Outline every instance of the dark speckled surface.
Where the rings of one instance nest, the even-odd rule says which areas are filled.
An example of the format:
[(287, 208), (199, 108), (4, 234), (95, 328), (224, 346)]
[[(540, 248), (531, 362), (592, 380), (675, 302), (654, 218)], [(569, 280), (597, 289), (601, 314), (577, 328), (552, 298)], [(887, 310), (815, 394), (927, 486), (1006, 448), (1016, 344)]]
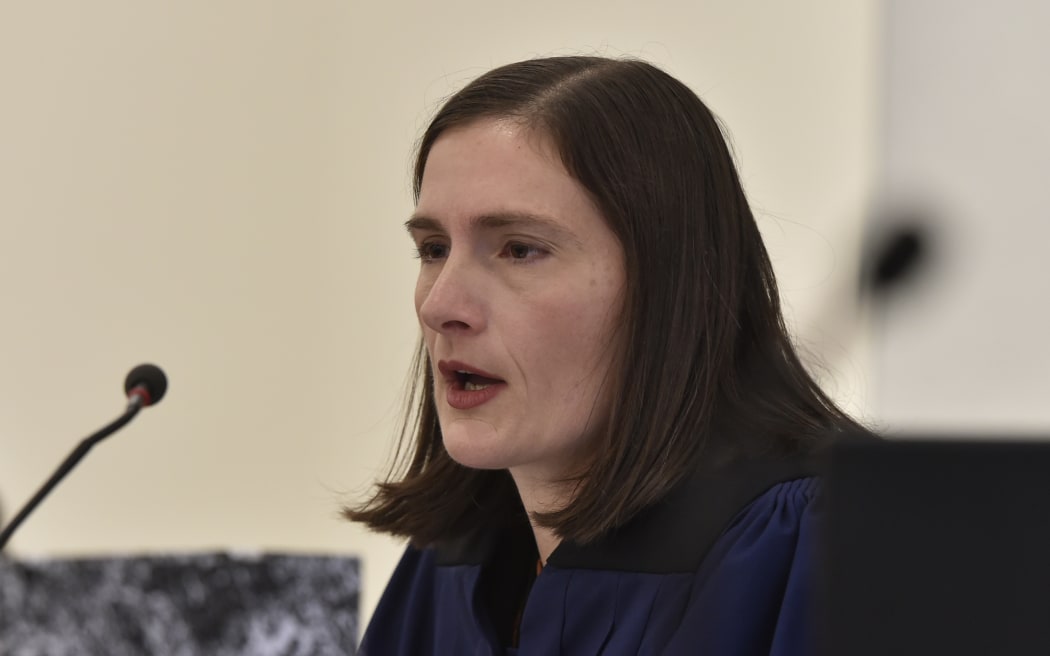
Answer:
[(0, 653), (4, 656), (140, 656), (153, 654), (185, 656), (354, 655), (358, 627), (359, 562), (351, 557), (265, 555), (258, 557), (237, 557), (224, 554), (14, 561), (0, 559)]

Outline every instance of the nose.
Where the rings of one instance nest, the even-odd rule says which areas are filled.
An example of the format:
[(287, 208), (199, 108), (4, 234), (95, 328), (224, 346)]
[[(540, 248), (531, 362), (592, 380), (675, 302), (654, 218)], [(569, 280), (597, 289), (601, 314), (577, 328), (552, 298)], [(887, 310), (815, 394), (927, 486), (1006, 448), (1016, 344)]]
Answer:
[(424, 266), (417, 281), (416, 296), (417, 315), (424, 326), (439, 333), (475, 333), (484, 329), (486, 322), (484, 295), (485, 277), (480, 268), (472, 266), (469, 261), (450, 256), (443, 264)]

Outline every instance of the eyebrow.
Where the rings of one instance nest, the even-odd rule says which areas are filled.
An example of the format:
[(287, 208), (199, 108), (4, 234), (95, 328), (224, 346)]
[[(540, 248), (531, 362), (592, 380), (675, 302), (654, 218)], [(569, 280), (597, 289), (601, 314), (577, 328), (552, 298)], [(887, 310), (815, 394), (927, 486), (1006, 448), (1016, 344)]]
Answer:
[[(476, 216), (470, 219), (471, 227), (489, 230), (511, 227), (534, 228), (552, 233), (563, 239), (567, 240), (578, 246), (582, 245), (580, 239), (572, 232), (553, 219), (542, 215), (519, 212), (499, 212)], [(405, 228), (409, 231), (426, 231), (442, 233), (447, 232), (440, 221), (426, 216), (413, 216), (405, 222)]]

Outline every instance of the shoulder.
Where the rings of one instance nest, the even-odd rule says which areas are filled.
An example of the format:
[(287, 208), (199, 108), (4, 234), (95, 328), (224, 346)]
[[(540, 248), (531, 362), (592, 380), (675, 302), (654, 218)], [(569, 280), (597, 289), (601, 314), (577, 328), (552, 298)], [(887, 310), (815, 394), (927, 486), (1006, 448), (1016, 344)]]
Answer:
[(697, 570), (717, 544), (723, 542), (728, 531), (741, 522), (758, 522), (766, 511), (784, 521), (792, 521), (782, 512), (789, 507), (801, 517), (802, 511), (815, 500), (820, 485), (815, 475), (816, 465), (808, 459), (769, 461), (748, 461), (697, 474), (682, 483), (673, 493), (617, 531), (590, 545), (563, 544), (551, 556), (550, 563), (558, 567), (642, 572), (660, 574), (692, 572)]
[[(599, 637), (616, 653), (731, 654), (742, 656), (796, 656), (813, 653), (811, 605), (815, 539), (821, 504), (821, 480), (794, 468), (776, 469), (781, 475), (749, 473), (751, 485), (693, 481), (656, 513), (639, 519), (648, 533), (648, 541), (621, 533), (601, 543), (562, 554), (560, 565), (551, 556), (550, 578), (546, 569), (537, 586), (547, 592), (541, 613), (547, 622), (532, 622), (532, 626), (556, 624), (559, 617), (579, 619), (581, 639)], [(529, 627), (528, 614), (522, 629)]]
[(790, 656), (813, 653), (815, 648), (812, 610), (817, 557), (816, 551), (822, 512), (820, 478), (806, 477), (775, 484), (737, 513), (710, 549), (692, 580), (693, 594), (683, 613), (684, 618), (668, 653), (688, 653), (673, 650), (702, 644), (709, 653), (763, 654)]
[[(698, 571), (700, 577), (713, 577), (716, 571), (727, 573), (734, 579), (747, 574), (746, 578), (753, 577), (757, 580), (778, 581), (777, 572), (786, 572), (800, 565), (809, 566), (809, 556), (818, 532), (822, 515), (821, 480), (815, 477), (806, 477), (775, 484), (737, 513), (712, 545)], [(741, 566), (741, 572), (732, 571), (737, 564)]]
[(472, 566), (449, 567), (439, 565), (435, 549), (408, 546), (385, 589), (362, 638), (359, 652), (365, 656), (404, 656), (426, 654), (453, 654), (477, 639), (482, 633), (469, 610), (469, 591), (476, 581), (479, 568)]
[(413, 632), (421, 640), (426, 640), (433, 631), (433, 620), (426, 610), (434, 605), (433, 553), (408, 546), (402, 556), (386, 587), (374, 612), (359, 646), (359, 653), (364, 655), (377, 654), (394, 654), (411, 653), (412, 645), (405, 645), (400, 627), (411, 625), (415, 627)]

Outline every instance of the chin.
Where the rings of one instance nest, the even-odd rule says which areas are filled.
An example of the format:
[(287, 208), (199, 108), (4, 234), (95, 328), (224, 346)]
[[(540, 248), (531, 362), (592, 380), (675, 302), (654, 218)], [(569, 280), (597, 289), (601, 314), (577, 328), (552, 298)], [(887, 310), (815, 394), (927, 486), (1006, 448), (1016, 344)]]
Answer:
[(496, 432), (490, 424), (468, 420), (459, 420), (448, 428), (442, 430), (443, 442), (446, 450), (454, 461), (468, 468), (490, 470), (507, 469), (513, 464), (513, 460), (505, 445), (501, 445)]
[(480, 449), (473, 445), (468, 445), (445, 442), (446, 449), (452, 459), (461, 465), (472, 469), (491, 470), (508, 469), (512, 464), (512, 460), (502, 453), (494, 452), (490, 449)]

